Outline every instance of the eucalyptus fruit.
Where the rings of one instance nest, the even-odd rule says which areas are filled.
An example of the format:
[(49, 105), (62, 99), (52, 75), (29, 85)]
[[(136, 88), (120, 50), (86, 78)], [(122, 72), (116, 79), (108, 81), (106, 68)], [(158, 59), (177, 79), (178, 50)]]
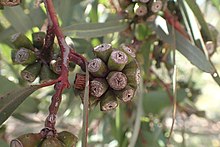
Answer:
[(42, 140), (42, 138), (40, 134), (38, 133), (39, 134), (33, 133), (28, 133), (30, 134), (25, 134), (20, 136), (16, 139), (13, 139), (10, 144), (10, 147), (38, 147), (40, 144)]
[[(131, 101), (134, 96), (139, 83), (140, 83), (140, 70), (137, 63), (135, 58), (136, 56), (134, 51), (128, 46), (124, 44), (121, 44), (118, 49), (113, 47), (109, 44), (102, 44), (95, 47), (93, 51), (96, 57), (88, 62), (88, 70), (91, 76), (89, 82), (90, 82), (89, 105), (90, 107), (96, 105), (100, 101), (100, 107), (101, 111), (108, 111), (114, 109), (118, 106), (118, 99), (123, 102), (127, 102)], [(77, 74), (74, 85), (74, 88), (79, 91), (79, 94), (83, 102), (83, 98), (85, 83), (85, 75), (81, 74)]]
[[(32, 41), (26, 36), (25, 35), (21, 33), (17, 33), (13, 35), (12, 34), (11, 41), (14, 46), (14, 48), (11, 52), (11, 58), (13, 63), (16, 64), (20, 64), (26, 67), (21, 71), (21, 75), (22, 79), (26, 81), (31, 83), (34, 82), (37, 77), (39, 77), (41, 83), (58, 78), (62, 71), (62, 60), (60, 56), (61, 56), (60, 49), (56, 47), (55, 43), (51, 46), (50, 50), (46, 49), (47, 44), (45, 41), (46, 36), (45, 32), (36, 32), (32, 33)], [(68, 67), (69, 71), (73, 71), (75, 67), (75, 63), (71, 62), (69, 62), (69, 66)], [(110, 48), (112, 47), (108, 45), (107, 45), (105, 46)]]
[(78, 140), (78, 138), (73, 134), (67, 131), (63, 131), (56, 134), (51, 135), (47, 134), (48, 135), (44, 136), (40, 133), (30, 133), (19, 136), (17, 139), (13, 139), (10, 143), (10, 147), (75, 147)]

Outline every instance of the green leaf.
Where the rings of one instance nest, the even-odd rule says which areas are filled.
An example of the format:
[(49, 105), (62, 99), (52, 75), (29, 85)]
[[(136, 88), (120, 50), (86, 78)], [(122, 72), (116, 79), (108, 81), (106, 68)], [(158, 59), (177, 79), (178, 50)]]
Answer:
[(38, 85), (34, 85), (36, 86), (31, 86), (17, 89), (5, 94), (0, 96), (0, 125), (6, 120), (23, 101), (30, 95), (35, 91), (41, 87)]
[(16, 31), (19, 32), (25, 33), (28, 29), (32, 28), (32, 23), (30, 18), (26, 13), (25, 15), (23, 8), (22, 10), (21, 6), (17, 6), (13, 7), (5, 7), (4, 11), (3, 12), (4, 15), (11, 24)]
[[(158, 17), (155, 24), (152, 23), (150, 24), (152, 28), (157, 34), (160, 38), (162, 40), (165, 42), (166, 42), (171, 45), (176, 44), (177, 50), (186, 57), (189, 61), (200, 69), (206, 72), (210, 73), (214, 73), (215, 70), (209, 61), (204, 54), (200, 49), (193, 45), (177, 31), (175, 29), (175, 40), (176, 42), (174, 44), (174, 38), (171, 32), (171, 27), (168, 23), (167, 25), (165, 21), (163, 18), (159, 17)], [(166, 24), (168, 28), (164, 28), (166, 27)]]
[(10, 81), (5, 77), (0, 75), (0, 88), (1, 86), (0, 91), (0, 95), (4, 94), (5, 93), (12, 90), (13, 89), (15, 89), (19, 87), (18, 85)]
[[(160, 90), (156, 91), (153, 91), (148, 93), (144, 93), (143, 96), (143, 109), (146, 114), (151, 113), (156, 114), (160, 114), (164, 108), (168, 107), (173, 105), (166, 91)], [(185, 99), (187, 95), (184, 89), (181, 89), (177, 91), (177, 102), (180, 102)]]
[(74, 9), (79, 2), (81, 2), (81, 0), (67, 0), (60, 2), (61, 1), (57, 1), (57, 3), (58, 11), (57, 11), (62, 21), (62, 25), (64, 26), (69, 25), (72, 23), (73, 19), (73, 17), (72, 19), (73, 15)]
[(118, 32), (122, 31), (127, 28), (128, 24), (124, 22), (116, 21), (109, 21), (111, 22), (101, 23), (90, 23), (74, 24), (70, 26), (65, 27), (63, 28), (64, 34), (73, 38), (85, 38), (100, 37), (106, 35), (110, 33)]
[(201, 11), (195, 0), (186, 0), (187, 3), (193, 12), (197, 19), (201, 27), (202, 34), (206, 34), (208, 40), (211, 41), (211, 40), (214, 41), (213, 38), (213, 37), (209, 29), (207, 24)]

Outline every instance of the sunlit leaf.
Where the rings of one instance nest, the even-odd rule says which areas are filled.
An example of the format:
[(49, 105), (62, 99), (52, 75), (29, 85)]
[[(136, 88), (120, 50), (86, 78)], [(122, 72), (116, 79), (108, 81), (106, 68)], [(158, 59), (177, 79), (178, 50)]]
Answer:
[[(209, 61), (204, 54), (200, 49), (193, 45), (177, 31), (175, 31), (175, 40), (176, 42), (174, 43), (173, 35), (171, 32), (171, 26), (165, 22), (164, 23), (164, 19), (160, 17), (159, 16), (156, 22), (158, 23), (154, 24), (152, 23), (151, 25), (154, 30), (160, 38), (162, 40), (167, 43), (171, 45), (176, 44), (176, 47), (178, 51), (186, 57), (189, 61), (200, 69), (206, 72), (210, 73), (214, 73), (215, 70)], [(166, 26), (167, 24), (167, 28)]]
[(32, 27), (32, 22), (29, 16), (25, 14), (23, 8), (22, 10), (21, 6), (17, 6), (15, 7), (5, 7), (4, 11), (3, 12), (4, 15), (11, 24), (16, 31), (19, 32), (25, 33), (26, 31)]
[(213, 40), (213, 37), (209, 29), (207, 24), (201, 11), (195, 0), (186, 0), (187, 3), (193, 12), (197, 19), (201, 27), (201, 31), (204, 32), (202, 33), (206, 35), (208, 40)]
[(25, 99), (35, 91), (41, 87), (39, 86), (35, 85), (37, 86), (32, 86), (16, 89), (12, 91), (0, 96), (0, 124), (2, 124), (14, 111)]

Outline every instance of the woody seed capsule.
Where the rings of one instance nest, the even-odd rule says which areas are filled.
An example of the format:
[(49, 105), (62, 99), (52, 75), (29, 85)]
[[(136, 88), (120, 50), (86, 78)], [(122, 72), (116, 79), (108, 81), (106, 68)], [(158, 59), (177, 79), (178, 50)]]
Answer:
[(11, 37), (11, 41), (16, 48), (18, 49), (22, 47), (27, 49), (31, 49), (32, 50), (34, 48), (31, 41), (23, 34), (21, 33), (17, 33), (15, 34)]
[(120, 71), (124, 68), (128, 61), (128, 56), (123, 52), (119, 50), (113, 50), (111, 54), (108, 61), (108, 68), (109, 70)]
[(110, 88), (105, 94), (101, 97), (100, 106), (101, 111), (108, 111), (114, 109), (118, 106), (118, 103), (115, 95)]
[(94, 59), (90, 61), (89, 60), (88, 67), (88, 71), (95, 77), (105, 77), (107, 73), (107, 67), (104, 62), (100, 59), (98, 58), (96, 58)]
[(120, 72), (113, 71), (109, 73), (106, 79), (107, 79), (109, 85), (112, 89), (117, 90), (121, 90), (126, 87), (127, 83), (127, 78), (125, 74), (121, 72)]
[(101, 44), (95, 47), (93, 51), (94, 51), (94, 53), (96, 56), (97, 57), (101, 59), (103, 60), (101, 61), (107, 62), (110, 55), (112, 51), (112, 47), (111, 44), (109, 44), (103, 43), (105, 44)]

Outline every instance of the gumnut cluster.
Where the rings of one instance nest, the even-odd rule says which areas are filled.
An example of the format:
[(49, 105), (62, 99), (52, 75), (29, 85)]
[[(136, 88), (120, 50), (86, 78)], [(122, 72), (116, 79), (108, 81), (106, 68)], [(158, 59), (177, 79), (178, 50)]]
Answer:
[(17, 139), (13, 139), (10, 144), (10, 147), (75, 147), (78, 139), (76, 136), (69, 132), (65, 131), (60, 132), (55, 135), (51, 135), (47, 134), (46, 138), (43, 133), (42, 134), (43, 130), (41, 133), (30, 133), (19, 136)]
[[(56, 79), (59, 75), (61, 72), (61, 65), (62, 63), (60, 49), (55, 45), (57, 44), (48, 44), (48, 42), (45, 42), (45, 36), (46, 38), (45, 32), (34, 32), (36, 33), (32, 33), (32, 41), (27, 37), (24, 34), (20, 33), (14, 34), (11, 39), (12, 44), (13, 42), (14, 48), (11, 53), (12, 62), (15, 64), (20, 64), (26, 67), (21, 71), (21, 76), (24, 80), (29, 82), (32, 83), (38, 76), (39, 78), (41, 83), (42, 83), (49, 80)], [(74, 69), (75, 65), (74, 63), (70, 63), (69, 66), (69, 70)]]
[[(96, 106), (100, 101), (100, 110), (105, 111), (112, 110), (118, 106), (118, 100), (121, 100), (123, 102), (127, 102), (131, 101), (135, 94), (139, 83), (140, 83), (140, 70), (138, 66), (137, 62), (135, 58), (135, 54), (132, 49), (124, 44), (120, 45), (119, 49), (113, 48), (111, 44), (103, 44), (96, 46), (93, 51), (96, 57), (88, 62), (88, 70), (90, 74), (90, 87), (89, 106)], [(76, 77), (74, 86), (80, 93), (81, 99), (83, 96), (85, 84), (85, 74), (77, 74)]]
[(121, 7), (123, 12), (125, 12), (125, 15), (130, 19), (134, 19), (138, 17), (144, 18), (142, 19), (148, 21), (153, 21), (156, 17), (158, 12), (162, 9), (163, 5), (163, 1), (161, 0), (139, 0), (135, 1), (127, 0), (119, 0), (120, 7)]

